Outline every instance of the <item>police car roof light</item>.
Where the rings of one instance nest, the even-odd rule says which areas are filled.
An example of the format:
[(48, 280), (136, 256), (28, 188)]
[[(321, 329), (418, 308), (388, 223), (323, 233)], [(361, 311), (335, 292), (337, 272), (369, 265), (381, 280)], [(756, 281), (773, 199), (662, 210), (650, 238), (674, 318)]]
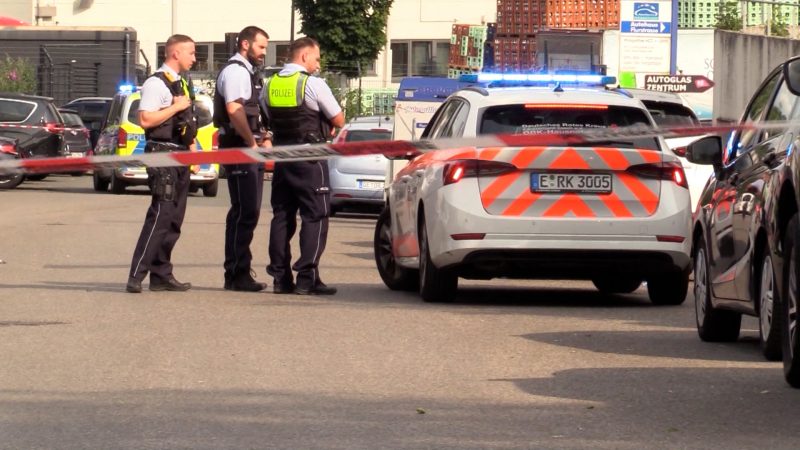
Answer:
[(135, 88), (133, 85), (129, 84), (123, 84), (118, 87), (119, 92), (126, 93), (130, 93), (134, 92)]
[(592, 74), (532, 74), (510, 73), (479, 73), (475, 74), (465, 74), (460, 77), (458, 81), (469, 83), (488, 83), (507, 82), (527, 86), (545, 86), (558, 83), (563, 84), (588, 85), (604, 85), (616, 83), (616, 77)]

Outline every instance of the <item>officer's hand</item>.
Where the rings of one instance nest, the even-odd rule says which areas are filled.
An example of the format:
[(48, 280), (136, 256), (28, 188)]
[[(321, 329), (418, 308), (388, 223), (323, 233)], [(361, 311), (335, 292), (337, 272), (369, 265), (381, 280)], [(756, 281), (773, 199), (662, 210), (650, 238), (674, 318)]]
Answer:
[(199, 173), (200, 169), (200, 166), (196, 165), (192, 165), (191, 167), (190, 165), (190, 170), (191, 174), (195, 174)]
[(173, 96), (173, 105), (178, 111), (182, 111), (186, 109), (191, 105), (191, 101), (188, 96)]
[(271, 140), (264, 140), (260, 142), (259, 146), (263, 148), (272, 148), (273, 145), (272, 144)]

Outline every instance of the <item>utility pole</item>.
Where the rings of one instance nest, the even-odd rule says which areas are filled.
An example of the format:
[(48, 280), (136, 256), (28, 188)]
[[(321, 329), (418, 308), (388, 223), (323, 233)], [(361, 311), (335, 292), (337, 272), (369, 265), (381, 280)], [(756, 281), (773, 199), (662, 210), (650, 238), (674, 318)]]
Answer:
[(179, 0), (171, 0), (171, 35), (175, 35), (177, 28), (177, 1)]
[(295, 11), (294, 2), (290, 1), (291, 8), (290, 21), (290, 44), (294, 41), (295, 33)]

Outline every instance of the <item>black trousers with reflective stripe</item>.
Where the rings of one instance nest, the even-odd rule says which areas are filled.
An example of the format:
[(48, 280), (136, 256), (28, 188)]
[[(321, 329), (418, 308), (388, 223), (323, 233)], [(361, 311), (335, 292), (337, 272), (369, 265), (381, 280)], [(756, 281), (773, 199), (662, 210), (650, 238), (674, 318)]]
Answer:
[[(319, 262), (326, 245), (328, 230), (328, 218), (330, 214), (330, 187), (327, 161), (302, 161), (300, 162), (280, 162), (275, 164), (272, 185), (271, 204), (273, 211), (269, 240), (269, 249), (270, 263), (266, 270), (274, 279), (275, 284), (286, 286), (292, 283), (292, 269), (297, 272), (296, 287), (309, 290), (321, 282), (318, 271)], [(302, 222), (300, 233), (300, 256), (291, 268), (291, 251), (290, 242), (297, 229), (296, 215), (299, 211)]]
[[(172, 276), (173, 266), (171, 262), (171, 254), (180, 235), (186, 209), (190, 180), (190, 172), (188, 167), (169, 167), (156, 170), (169, 172), (175, 181), (171, 200), (165, 199), (163, 195), (152, 195), (151, 204), (146, 214), (145, 221), (133, 254), (130, 276), (141, 281), (150, 273), (151, 280), (166, 281)], [(155, 186), (156, 178), (154, 169), (148, 169), (148, 183), (152, 193), (156, 192)]]
[[(252, 254), (250, 247), (259, 219), (263, 193), (264, 164), (237, 164), (224, 166), (226, 173), (231, 205), (226, 218), (225, 241), (225, 256), (224, 267), (226, 280), (232, 280), (238, 276), (251, 273)], [(236, 135), (228, 137), (220, 136), (220, 148), (242, 147), (245, 143)]]

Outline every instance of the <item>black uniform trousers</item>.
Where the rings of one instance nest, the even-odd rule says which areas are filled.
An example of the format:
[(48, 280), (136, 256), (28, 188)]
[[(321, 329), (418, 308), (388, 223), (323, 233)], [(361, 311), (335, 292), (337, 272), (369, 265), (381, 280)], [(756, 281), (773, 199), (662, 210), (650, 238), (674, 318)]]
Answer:
[[(170, 167), (166, 168), (147, 168), (148, 182), (152, 196), (151, 203), (133, 255), (130, 276), (141, 281), (150, 273), (151, 282), (155, 279), (159, 281), (168, 281), (172, 275), (173, 266), (171, 262), (171, 254), (180, 235), (186, 209), (190, 180), (190, 171), (188, 167)], [(171, 186), (165, 191), (157, 186), (160, 176), (162, 183), (165, 177), (172, 180)]]
[[(263, 193), (264, 164), (236, 164), (224, 166), (226, 173), (231, 205), (226, 218), (225, 241), (225, 256), (224, 267), (226, 280), (232, 280), (239, 276), (250, 274), (252, 258), (250, 247), (259, 218)], [(219, 148), (246, 147), (244, 141), (236, 135), (229, 136), (223, 135), (220, 138)]]
[[(297, 272), (296, 287), (302, 289), (311, 289), (321, 283), (318, 271), (319, 262), (326, 245), (330, 210), (330, 191), (328, 167), (327, 161), (301, 161), (275, 163), (272, 185), (271, 204), (273, 211), (269, 240), (269, 249), (270, 263), (266, 270), (274, 279), (275, 285), (288, 286), (292, 284), (292, 269)], [(300, 256), (290, 269), (291, 251), (290, 242), (297, 229), (296, 216), (299, 211), (302, 222), (300, 233)]]

